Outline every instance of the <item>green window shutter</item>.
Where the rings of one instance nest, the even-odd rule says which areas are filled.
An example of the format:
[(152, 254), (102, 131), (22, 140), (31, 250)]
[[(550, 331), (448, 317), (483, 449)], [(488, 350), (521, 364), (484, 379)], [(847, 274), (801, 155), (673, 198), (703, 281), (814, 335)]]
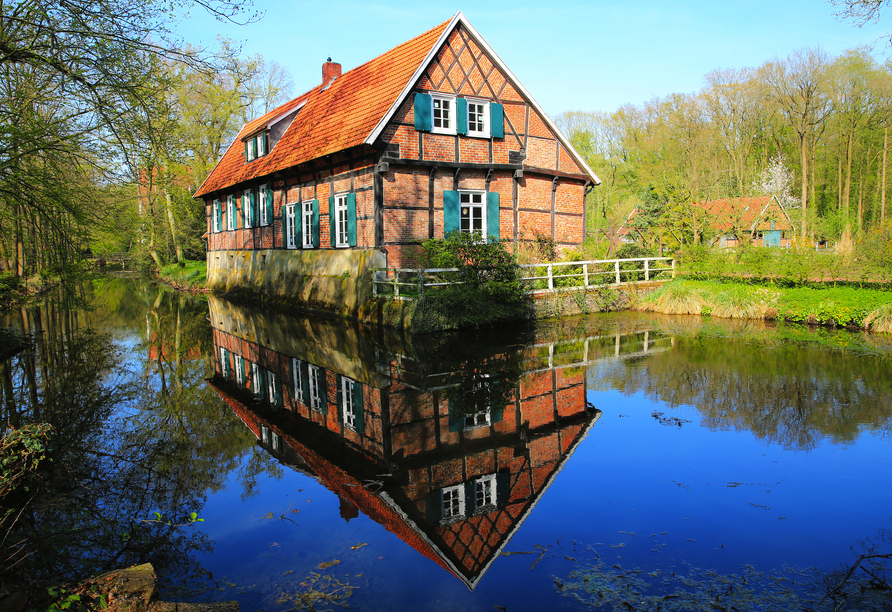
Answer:
[(264, 148), (265, 154), (269, 154), (269, 136), (268, 132), (264, 132), (263, 136), (264, 142)]
[(258, 368), (258, 381), (256, 381), (259, 387), (258, 389), (254, 389), (255, 394), (258, 395), (261, 400), (270, 399), (267, 396), (267, 374), (265, 370), (261, 368)]
[(326, 379), (326, 370), (319, 368), (320, 372), (320, 383), (319, 387), (321, 402), (321, 410), (324, 415), (328, 415), (328, 397)]
[(432, 127), (432, 97), (428, 94), (416, 93), (414, 101), (414, 119), (416, 131), (431, 131)]
[(313, 223), (312, 230), (313, 246), (318, 249), (320, 245), (320, 220), (319, 203), (318, 199), (313, 199)]
[(458, 134), (466, 135), (468, 132), (468, 123), (467, 100), (463, 98), (456, 98), (456, 125)]
[(245, 141), (244, 146), (244, 155), (245, 161), (247, 164), (248, 158), (248, 141)]
[(266, 210), (266, 217), (268, 225), (272, 225), (274, 207), (273, 204), (273, 192), (268, 184), (265, 188), (266, 194), (265, 198)]
[(500, 238), (499, 192), (486, 192), (486, 208), (487, 226), (488, 240), (498, 242)]
[(354, 247), (357, 245), (357, 221), (356, 198), (356, 193), (349, 193), (347, 196), (348, 218), (348, 242), (349, 246)]
[(258, 202), (258, 190), (252, 189), (249, 194), (250, 198), (250, 214), (251, 224), (253, 228), (259, 225)]
[(449, 411), (449, 432), (461, 432), (464, 428), (464, 416), (456, 416), (450, 402)]
[(308, 407), (310, 403), (309, 384), (309, 366), (307, 362), (301, 361), (299, 367), (300, 368), (301, 380), (300, 399), (301, 403)]
[(425, 497), (425, 516), (428, 526), (438, 526), (442, 517), (442, 491), (438, 489), (428, 493)]
[(344, 421), (343, 398), (342, 388), (343, 378), (340, 374), (336, 374), (336, 399), (338, 422), (343, 423)]
[(504, 416), (504, 406), (497, 408), (493, 408), (491, 411), (491, 423), (496, 423), (502, 421)]
[(216, 211), (216, 226), (215, 231), (219, 233), (222, 229), (222, 222), (223, 218), (222, 211), (222, 202), (217, 201), (215, 205)]
[(283, 397), (282, 384), (281, 377), (277, 375), (274, 379), (275, 405), (280, 408), (284, 406)]
[(444, 235), (448, 236), (451, 232), (460, 230), (460, 199), (458, 191), (443, 191), (444, 215)]
[(510, 472), (504, 472), (496, 474), (496, 505), (503, 508), (510, 500)]
[(334, 196), (329, 196), (329, 212), (330, 234), (330, 248), (336, 248), (336, 232), (335, 209), (335, 200)]
[(465, 483), (464, 487), (465, 491), (465, 515), (468, 516), (472, 515), (477, 509), (476, 500), (476, 485), (474, 479)]
[(504, 108), (502, 104), (490, 103), (490, 110), (491, 134), (492, 138), (504, 138)]
[(362, 385), (358, 382), (354, 382), (353, 387), (354, 407), (356, 418), (356, 431), (360, 434), (364, 435), (365, 430), (364, 427), (364, 409)]

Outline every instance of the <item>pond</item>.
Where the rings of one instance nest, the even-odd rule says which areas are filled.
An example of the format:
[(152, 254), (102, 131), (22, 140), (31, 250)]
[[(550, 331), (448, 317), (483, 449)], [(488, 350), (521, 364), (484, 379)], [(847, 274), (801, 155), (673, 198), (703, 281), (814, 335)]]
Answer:
[(888, 337), (798, 326), (623, 313), (563, 319), (525, 327), (418, 336), (236, 304), (211, 296), (201, 300), (142, 281), (111, 279), (84, 288), (81, 310), (62, 303), (10, 314), (3, 323), (32, 336), (31, 347), (0, 366), (3, 418), (16, 428), (30, 421), (53, 425), (56, 457), (43, 494), (16, 528), (29, 537), (31, 577), (81, 576), (148, 560), (155, 565), (164, 599), (186, 601), (238, 600), (242, 610), (336, 609), (340, 605), (368, 610), (697, 610), (890, 609), (864, 569), (857, 569), (836, 594), (820, 601), (865, 551), (888, 556), (863, 562), (881, 586), (892, 547), (892, 341)]

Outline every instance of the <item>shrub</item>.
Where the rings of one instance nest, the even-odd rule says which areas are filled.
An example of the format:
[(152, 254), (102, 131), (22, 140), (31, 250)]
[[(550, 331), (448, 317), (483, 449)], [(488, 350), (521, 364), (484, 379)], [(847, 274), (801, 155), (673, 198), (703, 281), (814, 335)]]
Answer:
[(422, 244), (422, 261), (425, 268), (457, 268), (458, 272), (451, 278), (452, 283), (427, 292), (421, 299), (416, 310), (423, 314), (415, 331), (430, 331), (434, 329), (469, 327), (478, 327), (501, 321), (522, 318), (527, 312), (525, 291), (520, 280), (519, 269), (512, 254), (498, 241), (484, 242), (478, 232), (471, 234), (454, 231), (443, 240), (431, 239)]

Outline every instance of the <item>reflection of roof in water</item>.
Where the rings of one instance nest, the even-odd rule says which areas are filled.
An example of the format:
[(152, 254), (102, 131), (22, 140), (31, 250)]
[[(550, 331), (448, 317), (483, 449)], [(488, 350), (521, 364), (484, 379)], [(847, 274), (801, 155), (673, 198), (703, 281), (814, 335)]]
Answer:
[[(331, 459), (310, 446), (318, 432), (307, 432), (307, 443), (302, 442), (282, 427), (260, 416), (227, 391), (214, 379), (208, 382), (258, 438), (262, 440), (262, 428), (268, 428), (299, 456), (302, 464), (325, 486), (401, 539), (424, 556), (432, 560), (458, 578), (472, 591), (532, 510), (540, 498), (599, 417), (600, 412), (585, 410), (566, 424), (556, 425), (523, 441), (525, 452), (519, 456), (515, 448), (504, 446), (505, 441), (491, 445), (494, 451), (512, 455), (505, 463), (510, 467), (522, 466), (517, 471), (511, 470), (511, 499), (518, 498), (492, 511), (467, 517), (460, 521), (431, 527), (425, 523), (423, 514), (418, 507), (419, 499), (412, 500), (401, 487), (387, 485), (387, 490), (372, 490), (366, 478), (353, 476), (334, 462), (350, 463), (346, 453), (333, 451)], [(550, 441), (555, 459), (534, 467), (530, 462), (530, 452), (540, 453), (548, 447)], [(382, 463), (365, 456), (367, 474), (374, 474)], [(568, 440), (560, 438), (560, 433), (570, 433)], [(424, 468), (437, 468), (438, 464)]]

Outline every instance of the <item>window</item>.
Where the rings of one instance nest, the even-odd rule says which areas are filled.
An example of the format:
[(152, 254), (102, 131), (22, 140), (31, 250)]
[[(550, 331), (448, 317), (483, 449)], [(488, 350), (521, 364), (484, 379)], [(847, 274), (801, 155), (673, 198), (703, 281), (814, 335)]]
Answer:
[(341, 384), (341, 398), (344, 424), (351, 429), (356, 430), (356, 416), (354, 390), (355, 382), (351, 379), (346, 377), (342, 377)]
[(256, 363), (252, 363), (252, 377), (251, 386), (254, 397), (262, 397), (264, 387), (263, 382), (263, 378), (260, 366)]
[(281, 397), (279, 379), (276, 373), (268, 370), (266, 374), (267, 380), (267, 397), (269, 398), (270, 404), (276, 407), (281, 407), (282, 398)]
[(488, 510), (496, 505), (496, 479), (494, 474), (490, 474), (473, 480), (475, 498), (474, 502), (476, 511), (483, 509)]
[(432, 95), (432, 132), (438, 133), (455, 134), (456, 130), (454, 116), (455, 98), (452, 97)]
[(258, 158), (265, 156), (269, 151), (268, 134), (267, 132), (263, 132), (245, 140), (244, 142), (245, 148), (245, 159), (246, 163)]
[(283, 217), (285, 229), (285, 245), (287, 249), (295, 249), (299, 246), (297, 244), (298, 238), (297, 223), (296, 204), (287, 204), (283, 209)]
[(266, 153), (265, 147), (266, 141), (265, 134), (258, 134), (254, 139), (256, 143), (256, 151), (257, 157), (263, 157)]
[(476, 428), (490, 425), (490, 413), (488, 409), (484, 411), (465, 416), (464, 429), (474, 429)]
[(212, 232), (216, 233), (221, 231), (222, 218), (221, 209), (221, 203), (219, 199), (215, 199), (217, 200), (213, 200), (211, 208), (211, 214)]
[(248, 228), (253, 227), (253, 218), (251, 202), (252, 198), (252, 190), (248, 189), (244, 191), (242, 201), (243, 220), (244, 222), (243, 227)]
[(244, 361), (242, 356), (236, 354), (235, 359), (236, 381), (239, 386), (243, 386), (245, 382)]
[(302, 391), (302, 384), (301, 363), (297, 358), (292, 358), (292, 381), (294, 392), (294, 398), (297, 399), (301, 397)]
[(324, 378), (324, 371), (316, 366), (308, 365), (308, 378), (309, 400), (308, 405), (312, 410), (321, 411), (323, 407), (322, 396), (322, 389), (325, 383)]
[(464, 517), (465, 513), (464, 487), (459, 485), (442, 489), (442, 512), (441, 516), (443, 521), (448, 521), (459, 518)]
[(483, 137), (487, 138), (490, 136), (489, 119), (489, 101), (471, 100), (470, 98), (467, 102), (467, 132), (469, 136)]
[(234, 195), (227, 195), (227, 229), (235, 229), (236, 209), (236, 203)]
[(302, 210), (301, 215), (302, 227), (306, 228), (303, 233), (302, 246), (305, 249), (309, 249), (314, 248), (315, 244), (314, 239), (314, 201), (310, 200), (302, 203)]
[(334, 219), (330, 222), (335, 223), (335, 233), (336, 241), (332, 246), (340, 248), (349, 246), (349, 233), (348, 229), (349, 225), (348, 218), (347, 193), (335, 196), (334, 211)]
[(260, 218), (260, 225), (268, 225), (271, 223), (272, 203), (271, 199), (272, 195), (268, 190), (268, 186), (265, 184), (259, 187), (258, 192), (259, 196)]
[(221, 370), (221, 374), (225, 380), (231, 378), (231, 372), (229, 360), (229, 353), (226, 348), (221, 347), (220, 350)]
[(476, 231), (480, 232), (482, 237), (487, 237), (486, 226), (486, 218), (484, 200), (484, 192), (473, 192), (459, 191), (460, 205), (460, 221), (459, 230), (463, 233), (472, 233)]

